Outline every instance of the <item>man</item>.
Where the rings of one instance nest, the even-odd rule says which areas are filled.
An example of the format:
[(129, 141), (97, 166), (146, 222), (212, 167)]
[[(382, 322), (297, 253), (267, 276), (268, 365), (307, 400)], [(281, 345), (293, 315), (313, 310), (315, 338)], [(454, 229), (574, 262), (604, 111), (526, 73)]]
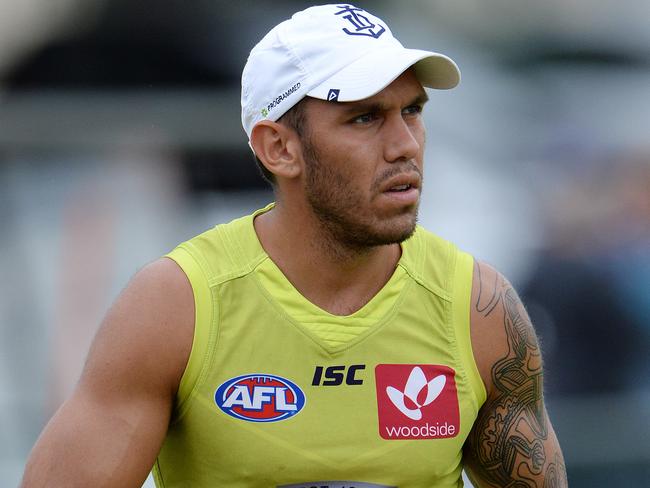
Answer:
[(242, 121), (255, 155), (274, 187), (276, 203), (251, 215), (211, 230), (187, 242), (138, 273), (109, 312), (97, 336), (76, 391), (47, 426), (31, 456), (22, 486), (140, 486), (152, 466), (158, 487), (243, 486), (460, 487), (463, 466), (477, 487), (519, 487), (566, 486), (562, 455), (543, 403), (541, 354), (530, 321), (513, 288), (496, 271), (415, 225), (422, 180), (425, 133), (421, 112), (427, 98), (423, 86), (450, 89), (460, 81), (457, 66), (442, 54), (404, 49), (381, 19), (350, 5), (330, 5), (304, 10), (276, 27), (252, 50), (242, 77)]

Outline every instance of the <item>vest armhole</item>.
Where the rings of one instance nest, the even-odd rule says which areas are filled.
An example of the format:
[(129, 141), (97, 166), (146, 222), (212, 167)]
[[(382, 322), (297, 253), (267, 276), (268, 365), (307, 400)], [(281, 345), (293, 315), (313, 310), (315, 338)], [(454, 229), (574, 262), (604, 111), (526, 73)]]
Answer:
[(212, 321), (212, 295), (207, 277), (196, 259), (186, 247), (189, 243), (184, 243), (165, 256), (177, 262), (186, 275), (192, 287), (195, 309), (195, 320), (192, 347), (184, 372), (181, 378), (176, 397), (175, 416), (172, 421), (177, 420), (182, 414), (192, 393), (197, 385), (210, 347), (209, 340)]
[(457, 249), (453, 277), (453, 298), (452, 303), (456, 337), (460, 358), (464, 367), (468, 380), (476, 399), (478, 409), (484, 403), (487, 397), (486, 389), (476, 363), (471, 340), (471, 328), (470, 317), (471, 297), (474, 269), (474, 258), (469, 254)]

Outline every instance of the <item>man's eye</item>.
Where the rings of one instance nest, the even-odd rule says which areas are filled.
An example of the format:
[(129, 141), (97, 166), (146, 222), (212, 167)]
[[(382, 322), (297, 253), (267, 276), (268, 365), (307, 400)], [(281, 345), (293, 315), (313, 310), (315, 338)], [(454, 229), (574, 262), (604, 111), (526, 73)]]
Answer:
[(411, 105), (413, 106), (409, 106), (404, 109), (403, 108), (403, 113), (409, 115), (414, 115), (422, 113), (423, 107), (422, 105)]
[(371, 113), (367, 113), (367, 114), (360, 115), (356, 117), (352, 120), (353, 123), (358, 124), (366, 124), (371, 122), (375, 120), (375, 114)]

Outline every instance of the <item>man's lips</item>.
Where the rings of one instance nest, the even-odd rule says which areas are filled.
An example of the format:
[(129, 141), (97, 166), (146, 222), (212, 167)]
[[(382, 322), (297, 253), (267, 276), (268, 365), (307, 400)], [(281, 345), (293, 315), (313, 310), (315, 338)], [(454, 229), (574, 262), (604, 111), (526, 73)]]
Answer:
[(394, 202), (404, 205), (414, 205), (418, 202), (420, 194), (421, 179), (418, 173), (405, 173), (391, 177), (381, 185), (381, 194)]
[(403, 173), (389, 178), (386, 182), (382, 183), (380, 188), (382, 193), (388, 192), (393, 193), (407, 192), (413, 190), (419, 190), (421, 181), (419, 174), (415, 173)]

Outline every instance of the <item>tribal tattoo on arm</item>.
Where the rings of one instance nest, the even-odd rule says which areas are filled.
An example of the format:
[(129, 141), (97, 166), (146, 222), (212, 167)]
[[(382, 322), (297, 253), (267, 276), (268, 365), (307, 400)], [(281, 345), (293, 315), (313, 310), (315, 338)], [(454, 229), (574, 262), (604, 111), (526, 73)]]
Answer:
[[(466, 451), (468, 474), (477, 487), (542, 488), (564, 488), (568, 486), (562, 454), (549, 420), (543, 400), (542, 367), (541, 353), (536, 336), (528, 315), (514, 289), (502, 276), (484, 265), (479, 264), (477, 268), (481, 285), (474, 307), (479, 316), (488, 319), (485, 323), (502, 323), (507, 341), (507, 354), (496, 361), (491, 368), (492, 391), (480, 412), (469, 438)], [(483, 283), (480, 278), (489, 278)]]

